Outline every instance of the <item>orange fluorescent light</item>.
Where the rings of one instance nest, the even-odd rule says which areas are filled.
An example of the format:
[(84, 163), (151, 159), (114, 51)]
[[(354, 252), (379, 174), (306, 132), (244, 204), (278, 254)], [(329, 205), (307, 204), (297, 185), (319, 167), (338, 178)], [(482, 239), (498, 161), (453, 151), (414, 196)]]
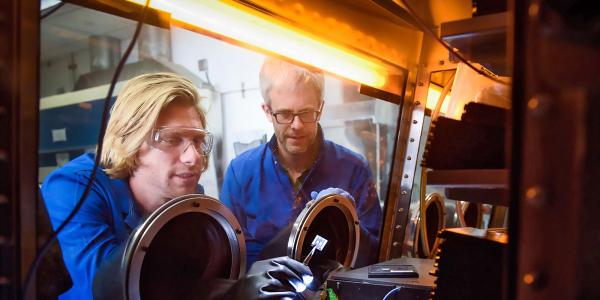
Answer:
[[(259, 16), (247, 11), (224, 2), (213, 0), (151, 0), (150, 7), (170, 13), (173, 20), (191, 25), (213, 33), (245, 43), (277, 54), (375, 88), (381, 88), (385, 85), (390, 74), (398, 74), (395, 67), (357, 53), (334, 46), (281, 22), (272, 19), (267, 16)], [(143, 5), (145, 0), (127, 0)]]

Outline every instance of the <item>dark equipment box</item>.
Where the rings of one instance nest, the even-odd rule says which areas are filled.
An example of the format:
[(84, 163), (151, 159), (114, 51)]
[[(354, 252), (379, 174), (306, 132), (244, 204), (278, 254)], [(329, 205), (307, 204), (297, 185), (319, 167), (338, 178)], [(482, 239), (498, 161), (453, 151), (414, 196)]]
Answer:
[(339, 300), (350, 299), (382, 299), (390, 291), (398, 286), (403, 287), (399, 291), (390, 296), (388, 299), (415, 299), (424, 300), (428, 298), (433, 287), (435, 278), (428, 273), (434, 269), (432, 259), (422, 259), (403, 257), (376, 264), (377, 265), (410, 265), (414, 266), (419, 274), (419, 278), (369, 278), (368, 273), (369, 266), (349, 271), (341, 271), (332, 274), (327, 281), (327, 287), (332, 289)]

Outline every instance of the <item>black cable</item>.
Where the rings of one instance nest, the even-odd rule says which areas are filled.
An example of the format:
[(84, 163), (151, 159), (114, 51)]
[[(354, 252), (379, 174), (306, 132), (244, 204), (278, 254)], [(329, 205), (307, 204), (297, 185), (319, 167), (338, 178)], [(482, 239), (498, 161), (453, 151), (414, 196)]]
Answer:
[(44, 19), (55, 12), (63, 6), (65, 5), (65, 2), (59, 2), (61, 3), (57, 4), (51, 8), (47, 10), (44, 14), (40, 15), (40, 20), (42, 20)]
[(490, 79), (498, 83), (505, 85), (510, 86), (510, 84), (499, 79), (495, 77), (497, 75), (489, 75), (494, 73), (486, 69), (484, 70), (475, 66), (459, 53), (457, 49), (454, 48), (445, 42), (428, 26), (425, 23), (417, 14), (408, 4), (406, 0), (401, 0), (402, 3), (406, 8), (410, 14), (421, 28), (423, 30), (433, 37), (434, 39), (470, 68), (481, 75)]
[(151, 0), (146, 0), (140, 19), (137, 25), (133, 36), (113, 75), (109, 89), (105, 99), (101, 122), (100, 130), (98, 138), (98, 146), (96, 152), (94, 164), (91, 175), (83, 193), (76, 205), (67, 217), (46, 241), (37, 254), (27, 274), (22, 291), (22, 298), (25, 299), (35, 273), (42, 259), (48, 251), (58, 235), (73, 218), (82, 206), (90, 191), (96, 176), (102, 150), (112, 95), (120, 74), (136, 42), (141, 30)]

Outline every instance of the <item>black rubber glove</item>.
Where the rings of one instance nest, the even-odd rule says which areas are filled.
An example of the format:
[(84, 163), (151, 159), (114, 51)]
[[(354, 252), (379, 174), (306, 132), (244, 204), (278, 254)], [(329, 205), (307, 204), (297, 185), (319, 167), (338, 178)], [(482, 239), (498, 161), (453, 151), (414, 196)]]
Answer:
[(245, 277), (240, 279), (228, 292), (224, 298), (227, 299), (278, 299), (287, 298), (294, 299), (297, 295), (305, 290), (307, 285), (312, 281), (313, 277), (309, 268), (301, 263), (285, 256), (276, 258), (258, 261), (253, 264)]
[(309, 289), (314, 290), (318, 290), (321, 286), (327, 279), (329, 275), (332, 271), (338, 271), (344, 269), (344, 266), (338, 262), (334, 260), (320, 257), (315, 257), (309, 262), (309, 267), (314, 275), (314, 279), (312, 283), (308, 287)]

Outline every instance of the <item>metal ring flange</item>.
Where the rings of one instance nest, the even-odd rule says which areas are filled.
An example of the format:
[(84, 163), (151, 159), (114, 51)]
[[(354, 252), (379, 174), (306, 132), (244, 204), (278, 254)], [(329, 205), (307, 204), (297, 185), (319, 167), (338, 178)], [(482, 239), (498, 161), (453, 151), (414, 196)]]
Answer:
[(348, 251), (343, 261), (338, 262), (347, 267), (354, 267), (358, 252), (360, 237), (360, 224), (357, 215), (355, 206), (353, 201), (340, 195), (334, 194), (330, 194), (318, 199), (309, 201), (294, 222), (288, 242), (287, 251), (288, 256), (299, 261), (303, 260), (302, 256), (304, 243), (309, 229), (313, 222), (320, 212), (329, 207), (336, 207), (345, 216), (346, 224), (338, 224), (341, 226), (345, 225), (348, 226), (348, 239), (349, 243), (348, 247)]
[(161, 228), (174, 218), (187, 213), (201, 213), (213, 218), (221, 226), (228, 238), (231, 251), (231, 267), (228, 279), (238, 279), (245, 272), (246, 256), (245, 240), (240, 226), (237, 220), (230, 210), (215, 198), (199, 194), (191, 194), (175, 198), (163, 204), (146, 219), (141, 225), (137, 227), (128, 241), (121, 263), (121, 272), (124, 286), (123, 290), (126, 294), (124, 299), (140, 299), (139, 285), (142, 266), (148, 247)]

